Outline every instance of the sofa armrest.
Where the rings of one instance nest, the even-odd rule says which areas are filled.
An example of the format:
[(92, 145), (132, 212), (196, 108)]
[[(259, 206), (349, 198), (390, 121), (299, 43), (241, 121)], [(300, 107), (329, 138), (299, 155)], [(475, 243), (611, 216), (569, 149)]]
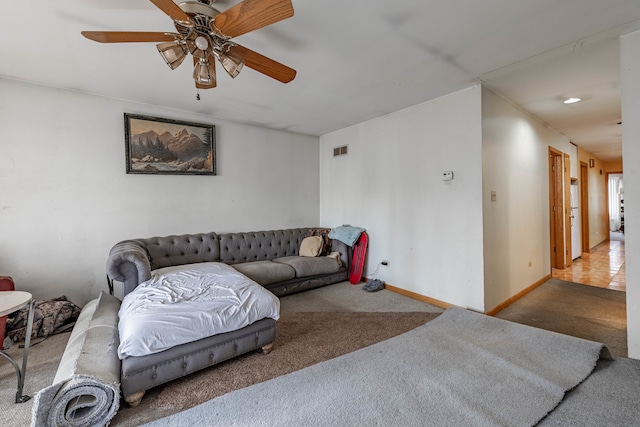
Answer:
[(107, 274), (111, 279), (119, 281), (123, 283), (123, 295), (127, 295), (141, 283), (151, 278), (151, 263), (150, 258), (145, 246), (141, 242), (134, 240), (126, 240), (116, 244), (110, 251), (106, 265)]

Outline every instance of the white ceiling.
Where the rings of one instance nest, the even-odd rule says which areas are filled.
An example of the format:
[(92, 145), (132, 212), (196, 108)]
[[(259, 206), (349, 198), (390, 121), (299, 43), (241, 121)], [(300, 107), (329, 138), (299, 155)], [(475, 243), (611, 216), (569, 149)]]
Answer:
[[(152, 43), (100, 44), (81, 37), (80, 30), (174, 32), (172, 20), (147, 0), (33, 0), (25, 2), (1, 2), (0, 7), (0, 30), (2, 37), (0, 76), (203, 114), (220, 119), (231, 120), (311, 135), (321, 135), (482, 82), (604, 160), (620, 158), (621, 150), (618, 35), (640, 29), (640, 2), (636, 0), (397, 0), (393, 1), (369, 0), (293, 0), (295, 15), (289, 19), (239, 37), (234, 41), (298, 70), (294, 81), (285, 85), (247, 68), (234, 80), (219, 71), (217, 88), (203, 91), (198, 102), (188, 61), (173, 72), (166, 66)], [(585, 99), (580, 103), (565, 107), (560, 101), (570, 95)], [(220, 0), (214, 5), (223, 12), (238, 1)]]

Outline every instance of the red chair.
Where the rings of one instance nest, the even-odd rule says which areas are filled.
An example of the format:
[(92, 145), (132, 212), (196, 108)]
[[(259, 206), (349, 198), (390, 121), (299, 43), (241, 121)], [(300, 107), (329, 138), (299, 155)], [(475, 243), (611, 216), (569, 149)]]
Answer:
[[(15, 290), (14, 282), (12, 278), (7, 276), (0, 276), (0, 291), (11, 291)], [(0, 317), (0, 349), (2, 348), (2, 344), (4, 340), (6, 331), (6, 320), (7, 316), (2, 316), (4, 317)]]

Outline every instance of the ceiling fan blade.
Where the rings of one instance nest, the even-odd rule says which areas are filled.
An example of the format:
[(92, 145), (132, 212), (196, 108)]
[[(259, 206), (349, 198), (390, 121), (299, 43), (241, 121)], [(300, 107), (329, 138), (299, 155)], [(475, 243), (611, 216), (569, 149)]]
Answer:
[(229, 48), (229, 52), (242, 58), (245, 62), (245, 66), (253, 69), (265, 75), (275, 79), (283, 83), (287, 83), (291, 81), (295, 78), (296, 74), (295, 70), (267, 57), (260, 54), (245, 47), (236, 44)]
[(184, 22), (190, 22), (190, 17), (175, 3), (171, 0), (150, 0), (153, 4), (174, 20)]
[(291, 0), (245, 0), (216, 16), (210, 23), (212, 30), (222, 36), (232, 38), (269, 25), (293, 16), (294, 12)]
[(91, 40), (103, 43), (141, 42), (152, 42), (173, 41), (180, 37), (180, 35), (176, 33), (150, 32), (115, 32), (93, 31), (82, 31), (81, 34), (85, 37)]

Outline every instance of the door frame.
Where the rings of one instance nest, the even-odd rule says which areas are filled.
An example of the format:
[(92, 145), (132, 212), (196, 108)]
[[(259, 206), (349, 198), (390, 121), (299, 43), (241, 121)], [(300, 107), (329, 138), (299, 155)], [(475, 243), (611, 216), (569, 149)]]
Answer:
[(609, 198), (609, 181), (610, 175), (624, 175), (622, 171), (618, 172), (613, 171), (611, 172), (606, 172), (605, 175), (605, 183), (606, 181), (605, 189), (605, 203), (607, 215), (608, 227), (609, 232), (611, 231), (610, 228), (610, 220), (611, 216)]
[(581, 231), (582, 249), (582, 253), (590, 253), (589, 224), (589, 204), (588, 202), (589, 198), (588, 183), (589, 167), (586, 162), (580, 161), (580, 180), (579, 178), (580, 198)]
[(572, 265), (572, 248), (571, 211), (571, 200), (570, 187), (571, 183), (570, 168), (570, 154), (564, 153), (563, 177), (564, 185), (564, 210), (565, 244), (565, 260), (564, 264), (566, 268)]
[(564, 211), (563, 206), (564, 202), (563, 193), (564, 173), (562, 165), (563, 161), (563, 153), (551, 147), (548, 148), (549, 157), (549, 207), (550, 229), (550, 248), (551, 268), (563, 269), (566, 268), (565, 259), (565, 245), (564, 240), (565, 236), (564, 223)]

